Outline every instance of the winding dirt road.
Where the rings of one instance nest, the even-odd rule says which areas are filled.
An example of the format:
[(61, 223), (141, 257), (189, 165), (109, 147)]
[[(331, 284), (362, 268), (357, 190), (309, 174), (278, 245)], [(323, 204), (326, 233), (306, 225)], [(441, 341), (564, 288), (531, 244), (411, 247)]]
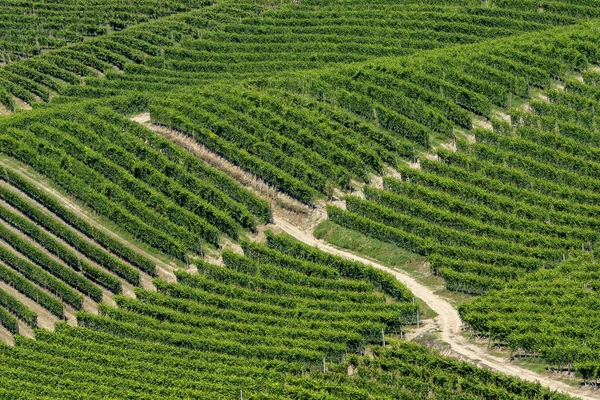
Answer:
[[(271, 203), (274, 210), (274, 227), (287, 233), (304, 243), (318, 248), (326, 252), (370, 265), (378, 269), (386, 271), (393, 275), (419, 298), (438, 314), (432, 322), (426, 321), (424, 325), (404, 336), (408, 341), (427, 331), (439, 331), (440, 339), (449, 345), (453, 353), (461, 359), (503, 373), (533, 382), (537, 382), (553, 390), (569, 394), (574, 397), (589, 400), (600, 400), (600, 393), (571, 386), (551, 378), (514, 365), (508, 360), (488, 354), (486, 350), (468, 342), (462, 335), (462, 322), (456, 309), (447, 301), (433, 292), (432, 290), (418, 282), (406, 273), (389, 268), (372, 261), (334, 247), (314, 237), (312, 232), (317, 225), (327, 217), (324, 207), (320, 205), (314, 209), (309, 211), (300, 227), (290, 222), (283, 210), (278, 210), (278, 205)], [(149, 113), (144, 113), (131, 119), (143, 125), (171, 141), (179, 144), (186, 150), (226, 173), (236, 180), (247, 189), (264, 198), (263, 190), (259, 191), (249, 182), (253, 181), (250, 174), (216, 155), (204, 148), (198, 149), (194, 145), (190, 145), (186, 137), (179, 132), (171, 129), (152, 125)], [(335, 204), (339, 206), (344, 208), (344, 204)], [(276, 193), (280, 198), (282, 193)], [(388, 172), (393, 175), (394, 171)]]
[[(439, 332), (441, 340), (447, 343), (455, 354), (477, 365), (485, 367), (526, 380), (539, 383), (553, 390), (569, 394), (574, 397), (589, 400), (600, 400), (600, 393), (597, 394), (582, 388), (577, 388), (512, 364), (507, 360), (489, 354), (484, 350), (468, 342), (462, 335), (462, 322), (456, 309), (447, 301), (436, 294), (429, 288), (421, 284), (407, 274), (387, 267), (372, 261), (334, 247), (321, 240), (315, 238), (312, 233), (312, 226), (308, 229), (294, 225), (282, 218), (274, 216), (274, 226), (294, 237), (304, 243), (316, 247), (325, 252), (370, 265), (378, 269), (391, 273), (417, 297), (424, 301), (428, 306), (438, 314), (433, 320), (434, 328)], [(431, 330), (432, 326), (423, 326), (418, 333), (413, 332), (407, 339), (415, 338), (422, 330)]]

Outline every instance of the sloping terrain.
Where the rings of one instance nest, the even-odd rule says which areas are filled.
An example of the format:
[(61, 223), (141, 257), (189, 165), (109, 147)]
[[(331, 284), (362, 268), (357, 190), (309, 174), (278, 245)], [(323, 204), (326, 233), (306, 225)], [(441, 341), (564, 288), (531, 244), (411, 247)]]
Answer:
[[(35, 341), (17, 336), (15, 347), (1, 346), (2, 370), (0, 393), (13, 399), (41, 396), (73, 398), (84, 393), (86, 398), (133, 397), (143, 394), (144, 398), (298, 398), (418, 398), (426, 396), (445, 398), (488, 398), (493, 395), (515, 398), (566, 398), (549, 392), (538, 385), (507, 378), (460, 362), (444, 359), (420, 346), (385, 338), (415, 320), (416, 306), (405, 298), (411, 295), (388, 275), (354, 262), (346, 261), (271, 234), (268, 247), (248, 243), (244, 245), (246, 257), (227, 251), (223, 252), (224, 267), (197, 261), (198, 274), (177, 273), (178, 283), (155, 280), (158, 292), (136, 289), (137, 300), (117, 295), (118, 308), (102, 305), (99, 316), (83, 312), (77, 314), (78, 328), (59, 323), (55, 333), (37, 329)], [(370, 356), (359, 356), (354, 353), (383, 340), (387, 347), (375, 346)], [(373, 288), (384, 290), (390, 297), (372, 293)]]
[(2, 37), (0, 44), (1, 61), (6, 64), (40, 54), (44, 51), (83, 41), (87, 38), (98, 36), (121, 30), (126, 27), (179, 12), (187, 11), (210, 4), (208, 1), (163, 1), (159, 2), (149, 1), (124, 2), (110, 1), (82, 1), (78, 0), (56, 1), (34, 1), (15, 0), (3, 2), (0, 6), (0, 17), (2, 21)]
[[(3, 346), (3, 396), (77, 398), (134, 396), (218, 398), (418, 398), (562, 398), (540, 387), (461, 364), (396, 339), (406, 325), (418, 324), (420, 312), (409, 291), (390, 274), (340, 259), (267, 233), (269, 249), (261, 246), (265, 224), (277, 223), (282, 205), (276, 194), (263, 195), (262, 184), (300, 203), (291, 213), (308, 214), (311, 208), (326, 209), (329, 220), (427, 257), (434, 274), (442, 276), (448, 289), (483, 296), (459, 309), (470, 328), (523, 355), (539, 357), (557, 370), (575, 371), (589, 383), (598, 379), (598, 350), (594, 308), (597, 301), (593, 255), (598, 233), (598, 78), (600, 10), (598, 1), (452, 1), (366, 2), (350, 1), (164, 3), (72, 5), (64, 15), (58, 2), (18, 3), (3, 9), (4, 15), (28, 14), (27, 23), (7, 23), (0, 80), (0, 281), (0, 320), (7, 330), (37, 339), (0, 333), (16, 347)], [(562, 297), (553, 307), (541, 309), (524, 288), (537, 286), (547, 280), (551, 288), (540, 298)], [(186, 140), (232, 166), (219, 170), (181, 144)], [(262, 186), (258, 191), (228, 174), (235, 168), (255, 178)], [(520, 299), (522, 309), (540, 313), (535, 316), (496, 304), (510, 295)], [(564, 269), (582, 270), (573, 286), (559, 283)], [(60, 322), (54, 334), (40, 328), (64, 318), (77, 328)], [(161, 128), (183, 139), (176, 143), (154, 132)], [(152, 129), (130, 117), (148, 112)], [(580, 316), (550, 319), (546, 314), (568, 315), (586, 309)], [(541, 319), (550, 331), (538, 336)], [(135, 373), (146, 368), (149, 372), (137, 381)], [(574, 295), (582, 284), (586, 295)]]

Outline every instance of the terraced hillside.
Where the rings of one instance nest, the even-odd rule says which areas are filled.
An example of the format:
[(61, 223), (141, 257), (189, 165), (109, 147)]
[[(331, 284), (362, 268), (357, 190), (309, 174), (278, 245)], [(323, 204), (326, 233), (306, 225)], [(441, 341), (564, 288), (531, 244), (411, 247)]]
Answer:
[(2, 18), (2, 38), (0, 45), (1, 61), (6, 64), (40, 54), (44, 51), (83, 41), (87, 38), (98, 36), (121, 30), (126, 27), (179, 12), (187, 11), (209, 5), (208, 1), (163, 1), (159, 2), (147, 1), (139, 1), (134, 4), (114, 1), (88, 1), (84, 2), (76, 0), (62, 1), (30, 1), (17, 0), (5, 2), (0, 6), (0, 14)]
[[(0, 71), (0, 308), (3, 366), (1, 393), (8, 398), (136, 397), (270, 398), (563, 398), (562, 394), (447, 359), (421, 347), (399, 340), (427, 311), (415, 305), (412, 293), (389, 274), (303, 246), (285, 237), (264, 233), (266, 224), (306, 219), (302, 232), (312, 226), (311, 215), (327, 215), (329, 221), (426, 257), (433, 274), (442, 278), (448, 289), (482, 297), (458, 308), (469, 330), (520, 357), (540, 360), (576, 384), (597, 382), (599, 367), (596, 321), (595, 247), (598, 235), (598, 81), (600, 10), (598, 1), (382, 1), (221, 2), (63, 3), (15, 3), (3, 8), (8, 32), (0, 46), (5, 62)], [(590, 398), (595, 394), (567, 387), (568, 392)]]
[[(455, 143), (437, 148), (419, 159), (417, 164), (398, 166), (400, 177), (385, 177), (382, 188), (365, 187), (363, 199), (353, 196), (346, 197), (346, 210), (329, 206), (328, 215), (331, 220), (374, 237), (428, 256), (433, 272), (442, 276), (448, 289), (480, 294), (501, 290), (496, 294), (506, 300), (504, 289), (510, 281), (528, 282), (539, 274), (552, 273), (555, 266), (572, 254), (594, 252), (598, 237), (598, 214), (595, 182), (599, 175), (594, 152), (598, 142), (594, 108), (596, 72), (586, 72), (588, 62), (596, 63), (594, 46), (584, 58), (581, 52), (572, 52), (573, 61), (548, 57), (544, 64), (541, 51), (535, 55), (541, 61), (533, 68), (522, 64), (524, 75), (521, 82), (532, 82), (538, 74), (538, 84), (523, 86), (533, 96), (523, 106), (509, 109), (508, 114), (498, 111), (490, 113), (492, 118), (488, 129), (477, 127), (466, 135), (454, 126)], [(596, 362), (596, 329), (580, 329), (576, 317), (561, 328), (579, 331), (576, 337), (568, 333), (571, 344), (559, 341), (542, 341), (543, 331), (553, 338), (543, 327), (541, 320), (529, 317), (515, 325), (503, 325), (507, 316), (498, 310), (499, 326), (479, 325), (478, 314), (463, 315), (481, 334), (507, 340), (513, 349), (539, 355), (558, 369), (567, 364), (570, 370), (578, 362)], [(537, 340), (516, 342), (519, 329), (526, 329)], [(593, 276), (588, 276), (581, 284), (593, 291)], [(583, 297), (576, 297), (574, 307), (589, 307)], [(528, 306), (536, 307), (540, 293), (535, 291)], [(569, 27), (567, 35), (583, 36), (578, 27), (576, 33)], [(548, 319), (557, 312), (547, 309)], [(562, 76), (563, 83), (549, 81)], [(564, 76), (560, 69), (573, 71)], [(531, 48), (535, 43), (521, 42)], [(568, 296), (570, 290), (565, 288), (563, 295)], [(581, 43), (577, 47), (581, 50), (587, 46)], [(592, 322), (594, 317), (580, 317)], [(561, 354), (551, 356), (551, 349)], [(503, 85), (510, 87), (509, 79)]]
[[(594, 8), (548, 2), (563, 7), (552, 7), (542, 13), (520, 1), (520, 9), (515, 12), (515, 2), (499, 2), (493, 6), (476, 1), (467, 1), (457, 5), (444, 1), (426, 5), (413, 2), (398, 3), (383, 1), (374, 3), (352, 2), (306, 2), (284, 6), (243, 2), (220, 2), (215, 5), (161, 19), (155, 22), (134, 25), (119, 32), (110, 33), (15, 64), (2, 69), (3, 103), (10, 109), (15, 108), (10, 95), (30, 103), (40, 100), (45, 101), (57, 93), (97, 96), (120, 94), (125, 90), (140, 91), (176, 91), (183, 87), (201, 85), (208, 82), (267, 76), (284, 71), (307, 70), (330, 65), (363, 61), (376, 57), (410, 55), (425, 50), (472, 43), (548, 29), (558, 25), (570, 25), (594, 15)], [(87, 77), (85, 88), (78, 85), (81, 77)], [(69, 89), (65, 84), (77, 85)]]
[(510, 348), (516, 357), (523, 357), (534, 351), (557, 371), (576, 369), (587, 382), (594, 382), (599, 378), (597, 325), (598, 321), (596, 296), (598, 280), (597, 269), (594, 263), (589, 260), (573, 259), (562, 263), (554, 269), (538, 271), (511, 283), (506, 287), (464, 306), (460, 310), (463, 319), (477, 332), (483, 332), (493, 340)]
[[(92, 102), (65, 105), (36, 112), (18, 114), (2, 121), (5, 125), (3, 140), (5, 154), (28, 165), (54, 182), (68, 194), (89, 205), (94, 211), (121, 226), (132, 235), (168, 255), (184, 261), (189, 251), (202, 254), (203, 243), (218, 246), (221, 233), (237, 240), (242, 229), (254, 231), (258, 221), (265, 222), (271, 218), (268, 204), (240, 188), (230, 179), (208, 168), (205, 164), (135, 123), (128, 120), (106, 105)], [(127, 107), (140, 108), (139, 104), (126, 103)], [(117, 103), (132, 100), (116, 98)]]
[[(510, 379), (499, 382), (500, 376), (459, 362), (446, 360), (418, 345), (394, 341), (385, 347), (375, 346), (376, 360), (354, 354), (369, 345), (381, 342), (415, 318), (416, 308), (412, 302), (406, 302), (407, 292), (392, 281), (378, 280), (386, 275), (366, 276), (367, 280), (343, 279), (349, 275), (371, 274), (373, 270), (314, 250), (289, 243), (289, 239), (270, 236), (269, 247), (249, 243), (244, 246), (247, 257), (223, 251), (224, 267), (197, 261), (198, 274), (177, 272), (178, 283), (155, 280), (157, 291), (136, 290), (137, 299), (121, 296), (114, 297), (119, 308), (101, 305), (99, 315), (82, 312), (77, 313), (78, 327), (57, 324), (55, 334), (36, 329), (35, 340), (17, 336), (15, 347), (1, 346), (2, 370), (0, 393), (13, 398), (36, 398), (40, 396), (74, 398), (84, 393), (86, 398), (126, 397), (175, 398), (298, 398), (413, 398), (433, 395), (448, 398), (487, 398), (491, 394), (523, 398), (564, 398), (533, 385)], [(397, 302), (373, 292), (374, 288), (382, 289)], [(313, 261), (307, 261), (288, 255), (300, 252)], [(458, 386), (462, 394), (454, 395)]]

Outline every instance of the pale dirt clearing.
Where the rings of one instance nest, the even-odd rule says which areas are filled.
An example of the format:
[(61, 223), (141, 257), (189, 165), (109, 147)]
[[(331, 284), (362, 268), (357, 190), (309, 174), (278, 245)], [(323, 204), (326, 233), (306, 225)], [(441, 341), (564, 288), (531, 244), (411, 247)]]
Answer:
[(450, 142), (442, 143), (440, 145), (440, 147), (444, 149), (448, 150), (452, 152), (456, 152), (457, 150), (457, 146), (456, 139), (453, 138), (448, 141)]
[(386, 177), (388, 176), (397, 179), (402, 180), (402, 175), (394, 168), (390, 166), (386, 166), (384, 173), (385, 178)]
[[(493, 116), (494, 118), (499, 119), (508, 123), (510, 123), (511, 119), (510, 115), (502, 110), (499, 109), (494, 111)], [(522, 108), (523, 110), (528, 111), (528, 106), (529, 104), (530, 103), (527, 102), (523, 103)]]
[(24, 322), (19, 319), (18, 318), (18, 322), (19, 334), (26, 337), (30, 338), (34, 338), (35, 336), (32, 328)]
[[(13, 99), (16, 105), (17, 110), (25, 110), (23, 111), (31, 110), (32, 108), (32, 106), (28, 103), (19, 98), (13, 96)], [(37, 98), (40, 100), (42, 99)]]
[(14, 345), (14, 341), (13, 336), (6, 328), (1, 325), (0, 326), (0, 342), (3, 342), (9, 345)]
[(369, 184), (374, 187), (379, 189), (383, 189), (383, 177), (376, 175), (371, 174), (370, 179), (371, 183)]
[(476, 128), (480, 128), (489, 130), (493, 130), (493, 127), (490, 121), (484, 117), (476, 116), (473, 118), (473, 127)]
[(426, 154), (425, 152), (423, 156), (427, 159), (431, 160), (432, 161), (439, 161), (439, 156), (436, 154), (427, 152)]
[(414, 161), (415, 162), (407, 161), (407, 164), (410, 169), (421, 170), (422, 169), (420, 160), (417, 156)]
[(0, 117), (10, 115), (12, 114), (12, 111), (5, 106), (6, 105), (0, 104)]

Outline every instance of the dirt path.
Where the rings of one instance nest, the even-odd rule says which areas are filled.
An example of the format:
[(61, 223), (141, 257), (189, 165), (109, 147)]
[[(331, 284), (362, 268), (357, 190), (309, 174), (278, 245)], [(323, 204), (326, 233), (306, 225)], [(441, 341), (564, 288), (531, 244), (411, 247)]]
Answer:
[[(530, 381), (537, 382), (554, 390), (560, 391), (582, 399), (599, 400), (600, 396), (580, 388), (573, 387), (545, 376), (511, 364), (508, 360), (488, 354), (486, 350), (468, 342), (462, 335), (462, 322), (458, 313), (450, 303), (405, 273), (394, 270), (377, 263), (334, 247), (314, 237), (312, 233), (313, 228), (321, 221), (327, 217), (323, 207), (318, 207), (307, 216), (310, 223), (301, 225), (305, 228), (292, 224), (282, 213), (274, 213), (274, 227), (278, 228), (305, 243), (318, 248), (331, 254), (338, 255), (351, 260), (359, 261), (392, 274), (419, 298), (438, 314), (434, 319), (417, 329), (407, 333), (405, 338), (410, 340), (425, 332), (434, 330), (439, 332), (441, 340), (448, 344), (454, 354), (475, 364)], [(129, 242), (112, 232), (91, 218), (72, 201), (42, 182), (36, 181), (37, 186), (58, 199), (66, 206), (90, 223), (138, 251), (142, 252), (155, 261), (160, 268), (161, 276), (175, 280), (172, 271), (173, 267), (153, 257)], [(209, 153), (197, 148), (192, 148), (189, 142), (184, 144), (184, 137), (174, 137), (173, 132), (169, 132), (153, 127), (154, 130), (179, 144), (200, 158), (207, 160)], [(221, 164), (221, 160), (212, 159), (211, 164), (220, 164), (220, 169), (231, 174), (230, 165)], [(146, 125), (148, 124), (147, 116), (143, 115), (134, 120)], [(248, 186), (253, 186), (256, 192), (256, 182), (242, 178)], [(25, 173), (21, 172), (22, 176), (32, 181)], [(265, 195), (259, 186), (259, 193)], [(0, 336), (7, 336), (2, 334), (0, 329)], [(258, 186), (264, 183), (258, 182)]]
[(296, 211), (308, 209), (305, 205), (293, 198), (281, 192), (256, 176), (246, 171), (217, 154), (192, 138), (181, 132), (165, 126), (157, 125), (152, 123), (150, 113), (142, 113), (130, 118), (131, 120), (140, 124), (151, 130), (169, 141), (178, 145), (207, 164), (224, 173), (238, 182), (248, 190), (270, 202), (273, 206), (278, 205), (288, 210)]
[(429, 288), (419, 283), (407, 274), (389, 268), (377, 263), (345, 251), (336, 248), (314, 237), (311, 229), (304, 229), (294, 225), (282, 218), (275, 216), (273, 226), (287, 233), (304, 243), (315, 247), (330, 254), (338, 255), (350, 260), (359, 261), (390, 273), (395, 276), (397, 280), (404, 284), (416, 297), (421, 299), (434, 311), (438, 314), (431, 324), (422, 327), (404, 336), (410, 340), (427, 331), (435, 329), (439, 332), (440, 339), (449, 345), (453, 353), (461, 359), (466, 360), (480, 366), (484, 366), (493, 370), (526, 380), (539, 383), (553, 390), (566, 393), (572, 396), (583, 399), (596, 400), (600, 399), (600, 395), (581, 388), (576, 388), (534, 372), (514, 365), (507, 360), (489, 354), (483, 349), (467, 341), (462, 335), (462, 322), (458, 313), (450, 303), (436, 294)]
[(3, 342), (9, 345), (14, 345), (14, 341), (13, 336), (6, 328), (1, 325), (0, 326), (0, 342)]
[[(462, 335), (462, 322), (458, 313), (452, 305), (429, 288), (421, 284), (406, 273), (394, 270), (377, 263), (337, 248), (313, 237), (313, 229), (327, 217), (323, 204), (318, 204), (315, 209), (292, 212), (276, 202), (271, 201), (274, 219), (274, 224), (260, 229), (273, 228), (289, 234), (304, 243), (318, 248), (323, 251), (367, 264), (392, 274), (438, 315), (432, 320), (425, 320), (420, 328), (412, 329), (403, 336), (407, 340), (412, 340), (427, 332), (438, 332), (442, 341), (451, 348), (444, 352), (465, 361), (526, 380), (539, 383), (549, 388), (581, 399), (598, 400), (600, 395), (584, 389), (571, 386), (548, 377), (514, 365), (508, 360), (488, 354), (486, 350), (468, 342)], [(174, 130), (151, 124), (150, 115), (146, 113), (134, 116), (132, 120), (145, 126), (172, 142), (177, 144), (214, 167), (226, 173), (248, 189), (268, 200), (282, 196), (281, 194), (264, 192), (252, 175), (216, 155), (187, 136)], [(396, 176), (397, 172), (392, 170), (389, 175)], [(256, 239), (260, 239), (260, 232)]]

